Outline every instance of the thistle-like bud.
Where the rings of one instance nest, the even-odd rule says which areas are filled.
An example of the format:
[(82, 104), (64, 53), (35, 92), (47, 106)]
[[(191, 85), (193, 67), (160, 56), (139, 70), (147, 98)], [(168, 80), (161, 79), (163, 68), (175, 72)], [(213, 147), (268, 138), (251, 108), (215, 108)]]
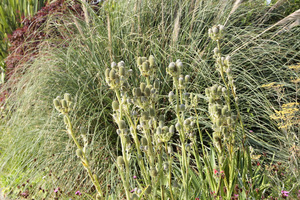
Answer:
[(159, 90), (160, 86), (160, 80), (158, 79), (156, 79), (154, 83), (154, 88), (158, 90)]
[(56, 109), (59, 110), (61, 107), (62, 106), (59, 100), (58, 99), (54, 99), (53, 102)]
[(150, 108), (149, 111), (149, 113), (151, 117), (155, 117), (155, 109), (154, 108)]
[(162, 135), (162, 131), (161, 127), (157, 127), (156, 134), (160, 135), (161, 133)]
[(123, 66), (124, 68), (125, 64), (124, 61), (120, 61), (118, 64), (118, 66), (119, 68)]
[(219, 29), (218, 26), (214, 26), (212, 29), (212, 31), (214, 34), (218, 34), (219, 33)]
[(143, 81), (140, 85), (140, 88), (143, 93), (146, 87), (146, 85)]
[(156, 177), (158, 174), (157, 170), (154, 168), (153, 167), (150, 171), (150, 175), (154, 177)]
[(122, 130), (124, 130), (126, 128), (126, 124), (124, 120), (120, 120), (119, 124), (119, 128)]
[(173, 102), (174, 98), (175, 95), (173, 91), (170, 91), (168, 96), (169, 98), (169, 102)]
[(149, 63), (147, 62), (143, 62), (142, 67), (143, 71), (148, 72), (149, 70)]
[(219, 117), (216, 122), (216, 124), (219, 128), (222, 124), (222, 121)]
[(118, 156), (117, 161), (117, 165), (118, 163), (119, 167), (121, 167), (125, 164), (124, 160), (122, 156)]
[(143, 58), (139, 57), (137, 59), (137, 65), (140, 66), (141, 66), (143, 62), (142, 63), (142, 59)]
[(121, 76), (125, 76), (125, 70), (124, 66), (120, 66), (119, 69), (119, 75)]
[(223, 25), (219, 25), (219, 29), (221, 33), (225, 31), (225, 27)]
[(152, 67), (156, 65), (155, 63), (155, 59), (153, 55), (150, 55), (149, 58), (150, 67), (151, 65)]
[(71, 95), (69, 93), (65, 93), (64, 95), (64, 99), (68, 102), (71, 102), (72, 100)]
[(180, 85), (184, 85), (184, 79), (180, 77), (179, 79), (179, 83)]
[(116, 70), (112, 69), (109, 74), (110, 79), (112, 80), (116, 79), (116, 76), (115, 71)]
[(148, 145), (147, 139), (144, 137), (142, 138), (141, 139), (141, 145), (146, 146)]
[(227, 115), (228, 110), (228, 106), (226, 104), (222, 109), (222, 115), (225, 116)]
[(176, 65), (180, 70), (183, 66), (183, 62), (182, 64), (181, 60), (178, 59), (176, 62)]
[(83, 151), (81, 149), (77, 149), (76, 151), (76, 155), (80, 158), (83, 158)]
[(174, 125), (171, 125), (169, 128), (169, 132), (170, 134), (174, 134), (175, 133), (175, 129)]
[(179, 110), (182, 112), (186, 111), (185, 110), (185, 106), (186, 105), (182, 104), (179, 106)]
[(142, 120), (145, 121), (149, 120), (150, 119), (149, 116), (149, 112), (145, 111), (142, 113)]
[(142, 61), (143, 62), (141, 63), (146, 62), (147, 58), (145, 57), (141, 57)]
[(192, 80), (191, 79), (190, 75), (186, 75), (185, 78), (185, 82), (188, 83)]
[(170, 66), (168, 67), (170, 72), (172, 72), (176, 71), (176, 66), (174, 62), (172, 62), (168, 65)]
[(112, 107), (114, 111), (119, 109), (119, 105), (118, 101), (113, 101), (112, 103)]
[(149, 87), (146, 87), (144, 91), (145, 95), (145, 96), (149, 97), (150, 96), (150, 92), (151, 92)]
[(138, 97), (142, 96), (142, 92), (140, 88), (136, 88), (135, 93), (137, 97)]
[(62, 100), (61, 101), (62, 107), (64, 108), (68, 108), (68, 105), (66, 100), (64, 99)]
[(111, 64), (111, 68), (115, 68), (117, 66), (116, 62), (112, 62)]
[(185, 127), (186, 126), (189, 126), (191, 122), (190, 119), (186, 119), (184, 122)]

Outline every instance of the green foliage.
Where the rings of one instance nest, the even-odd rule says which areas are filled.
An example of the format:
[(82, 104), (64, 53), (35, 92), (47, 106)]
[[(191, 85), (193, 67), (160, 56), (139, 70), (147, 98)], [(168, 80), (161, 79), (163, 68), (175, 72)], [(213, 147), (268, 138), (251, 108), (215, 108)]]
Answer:
[[(113, 199), (117, 199), (124, 194), (123, 185), (114, 180), (118, 180), (117, 166), (110, 160), (117, 157), (122, 151), (111, 115), (113, 95), (105, 84), (105, 70), (112, 60), (123, 60), (129, 66), (133, 66), (137, 56), (154, 55), (159, 64), (156, 72), (157, 76), (162, 82), (160, 92), (162, 105), (166, 102), (172, 85), (170, 77), (166, 76), (165, 68), (172, 61), (179, 58), (186, 67), (182, 74), (190, 74), (192, 83), (188, 86), (187, 90), (202, 97), (197, 108), (199, 127), (203, 132), (203, 143), (207, 148), (213, 132), (208, 117), (207, 102), (204, 96), (205, 88), (217, 84), (226, 87), (215, 68), (215, 61), (213, 51), (216, 45), (208, 40), (208, 28), (216, 24), (226, 24), (227, 30), (226, 38), (221, 44), (224, 55), (231, 53), (232, 73), (235, 78), (236, 93), (239, 94), (240, 110), (249, 144), (254, 148), (253, 156), (260, 155), (265, 152), (264, 162), (258, 161), (263, 165), (254, 173), (261, 174), (274, 156), (273, 163), (280, 161), (287, 165), (286, 169), (290, 170), (288, 160), (292, 153), (282, 144), (287, 144), (286, 133), (279, 129), (276, 122), (270, 118), (274, 107), (279, 110), (277, 97), (280, 97), (282, 103), (294, 102), (296, 94), (295, 84), (287, 84), (284, 94), (279, 96), (276, 92), (263, 89), (261, 85), (273, 82), (287, 82), (293, 73), (285, 67), (300, 62), (299, 26), (287, 32), (279, 33), (281, 26), (265, 32), (266, 28), (264, 24), (260, 24), (256, 19), (264, 16), (263, 12), (266, 8), (242, 4), (236, 11), (230, 14), (233, 4), (222, 1), (134, 1), (118, 2), (116, 8), (109, 13), (102, 9), (97, 10), (97, 16), (92, 9), (88, 9), (90, 20), (89, 25), (76, 18), (50, 18), (44, 31), (58, 30), (65, 36), (64, 43), (57, 47), (62, 40), (54, 37), (49, 39), (40, 45), (40, 56), (22, 70), (22, 78), (16, 76), (2, 90), (9, 88), (13, 91), (3, 108), (5, 126), (0, 137), (0, 172), (6, 174), (12, 173), (11, 178), (4, 184), (10, 186), (10, 190), (22, 191), (16, 187), (28, 179), (35, 181), (45, 176), (44, 182), (38, 182), (37, 187), (29, 194), (38, 194), (38, 186), (51, 191), (57, 186), (72, 193), (83, 188), (91, 195), (94, 191), (89, 179), (75, 155), (76, 149), (65, 131), (66, 130), (61, 118), (53, 108), (52, 99), (66, 91), (73, 95), (76, 108), (71, 117), (76, 137), (80, 136), (80, 130), (85, 130), (89, 143), (89, 157), (93, 158), (90, 164), (98, 175), (100, 184), (109, 194), (114, 193)], [(297, 175), (276, 178), (276, 174), (269, 173), (267, 177), (273, 180), (272, 185), (277, 184), (276, 190), (262, 190), (260, 194), (279, 197), (281, 190), (292, 190), (296, 199)], [(188, 169), (191, 173), (191, 183), (195, 187), (201, 187), (195, 170)], [(248, 18), (248, 27), (240, 23), (250, 11), (258, 18)], [(266, 176), (253, 179), (259, 185), (266, 180)], [(178, 178), (181, 170), (175, 166), (174, 173)], [(130, 189), (137, 187), (136, 182), (129, 182)], [(138, 88), (138, 80), (132, 79), (133, 86)], [(214, 162), (205, 164), (214, 170)], [(137, 174), (139, 168), (132, 168), (132, 174)], [(184, 194), (183, 190), (176, 187), (177, 192)], [(170, 113), (166, 116), (171, 119), (175, 116)], [(133, 74), (138, 74), (138, 69), (133, 69)], [(49, 192), (48, 197), (53, 197), (53, 192)], [(199, 196), (205, 192), (198, 190)], [(17, 78), (20, 82), (12, 84)], [(242, 162), (235, 166), (242, 166)], [(297, 145), (300, 141), (294, 140)], [(166, 112), (171, 109), (167, 107)], [(23, 174), (20, 179), (19, 174)]]

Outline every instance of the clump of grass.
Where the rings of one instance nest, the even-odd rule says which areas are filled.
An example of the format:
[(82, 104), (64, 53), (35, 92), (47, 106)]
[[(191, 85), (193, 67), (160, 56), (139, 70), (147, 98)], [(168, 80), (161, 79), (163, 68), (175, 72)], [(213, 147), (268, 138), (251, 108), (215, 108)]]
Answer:
[[(66, 191), (74, 192), (83, 185), (89, 188), (88, 193), (94, 193), (93, 188), (85, 175), (77, 176), (84, 172), (74, 153), (75, 149), (64, 131), (65, 127), (52, 105), (52, 99), (64, 92), (72, 93), (76, 102), (76, 110), (73, 114), (74, 125), (76, 132), (81, 126), (90, 142), (90, 156), (94, 158), (91, 164), (99, 175), (100, 185), (111, 184), (111, 188), (119, 188), (119, 184), (113, 182), (114, 174), (107, 175), (109, 170), (116, 170), (113, 164), (102, 158), (110, 158), (122, 149), (116, 148), (117, 136), (111, 115), (112, 94), (106, 86), (104, 72), (111, 60), (123, 60), (131, 66), (138, 55), (155, 55), (161, 66), (166, 66), (172, 61), (178, 58), (187, 66), (182, 73), (191, 75), (192, 84), (187, 88), (190, 92), (204, 95), (203, 91), (208, 87), (217, 83), (224, 86), (214, 67), (213, 50), (215, 46), (208, 41), (208, 28), (215, 24), (222, 24), (227, 20), (227, 37), (222, 44), (224, 55), (234, 51), (231, 57), (232, 69), (239, 98), (241, 115), (245, 122), (245, 129), (250, 143), (255, 149), (255, 154), (267, 153), (269, 160), (276, 151), (275, 161), (287, 161), (287, 151), (279, 151), (278, 143), (286, 142), (284, 134), (269, 117), (273, 112), (272, 106), (276, 105), (277, 94), (263, 89), (261, 85), (273, 82), (279, 83), (288, 80), (292, 72), (283, 67), (299, 62), (299, 28), (295, 27), (288, 32), (278, 33), (280, 25), (268, 29), (255, 20), (263, 16), (264, 8), (242, 3), (227, 19), (232, 8), (232, 4), (223, 5), (214, 1), (185, 1), (153, 1), (135, 2), (131, 1), (127, 4), (120, 2), (109, 12), (105, 9), (100, 9), (96, 15), (89, 9), (90, 24), (88, 25), (76, 18), (74, 22), (60, 23), (54, 19), (50, 19), (48, 28), (58, 27), (71, 37), (66, 37), (65, 43), (59, 47), (51, 46), (56, 41), (49, 39), (40, 45), (40, 56), (24, 70), (20, 69), (24, 74), (18, 84), (9, 84), (13, 93), (4, 106), (5, 119), (5, 128), (1, 134), (1, 164), (0, 169), (3, 174), (12, 174), (5, 184), (17, 187), (29, 179), (34, 182), (35, 190), (39, 186), (53, 188), (57, 185), (64, 185)], [(199, 125), (202, 130), (212, 131), (207, 119), (206, 101), (200, 101), (197, 111), (202, 122)], [(157, 76), (167, 84), (161, 86), (160, 93), (164, 94), (171, 89), (171, 78), (164, 78), (166, 73), (162, 68), (158, 68)], [(284, 103), (292, 102), (295, 92), (295, 85), (289, 85), (289, 92), (281, 98)], [(205, 134), (202, 139), (206, 145), (210, 138)], [(173, 40), (174, 27), (178, 27), (175, 32), (177, 40)], [(133, 81), (133, 85), (137, 88), (137, 82)], [(181, 13), (178, 19), (176, 13)], [(31, 189), (32, 193), (39, 193)], [(224, 12), (219, 12), (222, 7)]]

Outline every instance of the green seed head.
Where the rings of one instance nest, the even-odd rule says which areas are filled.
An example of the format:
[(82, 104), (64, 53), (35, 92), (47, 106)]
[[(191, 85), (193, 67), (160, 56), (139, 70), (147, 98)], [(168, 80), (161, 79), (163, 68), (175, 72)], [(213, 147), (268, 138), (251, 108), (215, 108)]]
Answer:
[(154, 168), (153, 167), (150, 171), (150, 175), (154, 177), (156, 177), (158, 174), (157, 170)]
[(64, 99), (68, 102), (71, 102), (72, 100), (71, 95), (69, 93), (65, 93), (64, 95)]
[(112, 105), (113, 110), (118, 110), (119, 109), (119, 105), (118, 101), (114, 101), (113, 100)]
[(151, 67), (155, 66), (156, 65), (154, 56), (152, 55), (150, 55), (149, 58), (149, 62)]
[(109, 74), (109, 76), (111, 80), (115, 80), (116, 78), (115, 70), (113, 69), (112, 69)]
[(148, 145), (147, 140), (144, 136), (142, 139), (141, 137), (141, 145), (146, 146)]
[(154, 108), (150, 108), (149, 113), (151, 117), (155, 117), (155, 109)]
[(53, 101), (55, 108), (59, 110), (61, 108), (61, 104), (59, 100), (58, 99), (54, 99)]
[(80, 158), (83, 158), (83, 151), (81, 149), (77, 149), (76, 151), (76, 155)]
[(149, 70), (149, 63), (147, 62), (143, 62), (142, 67), (143, 71), (148, 72)]
[(189, 75), (186, 75), (185, 78), (185, 82), (188, 83), (192, 80), (191, 79)]
[(118, 156), (117, 161), (117, 165), (118, 163), (119, 167), (121, 167), (125, 164), (124, 160), (122, 156)]
[(162, 135), (162, 131), (161, 127), (157, 127), (156, 134), (160, 135), (161, 133)]
[(177, 71), (176, 68), (176, 66), (174, 62), (172, 62), (168, 65), (170, 66), (168, 67), (170, 72), (172, 73), (173, 72)]
[(143, 62), (142, 63), (142, 59), (143, 58), (139, 57), (137, 59), (137, 65), (140, 66), (141, 66)]
[(111, 64), (111, 68), (116, 68), (117, 65), (116, 62), (112, 62)]
[(119, 124), (119, 128), (122, 130), (124, 130), (126, 128), (126, 124), (124, 120), (120, 120)]
[(142, 113), (142, 120), (144, 121), (148, 121), (150, 119), (149, 116), (149, 112), (145, 111)]
[(140, 88), (136, 88), (136, 97), (138, 97), (142, 96), (142, 92)]
[(160, 87), (160, 80), (158, 79), (156, 79), (154, 83), (154, 88), (158, 90)]
[(146, 85), (143, 81), (140, 85), (140, 88), (143, 93), (146, 87)]
[(186, 105), (182, 104), (179, 106), (179, 110), (182, 112), (186, 111), (185, 110), (185, 106)]
[(118, 66), (119, 68), (123, 66), (124, 68), (125, 64), (124, 61), (120, 61), (118, 64)]
[(125, 76), (125, 68), (122, 66), (120, 66), (119, 69), (119, 75), (121, 76)]
[(218, 34), (219, 32), (219, 27), (218, 26), (214, 26), (212, 29), (212, 31), (214, 34)]
[(64, 108), (68, 108), (68, 105), (66, 100), (64, 99), (62, 100), (61, 101), (62, 107)]
[(150, 92), (151, 92), (149, 87), (146, 87), (144, 92), (145, 94), (145, 96), (149, 97), (150, 96)]
[(175, 126), (175, 127), (178, 132), (181, 128), (181, 126), (179, 122), (177, 122)]

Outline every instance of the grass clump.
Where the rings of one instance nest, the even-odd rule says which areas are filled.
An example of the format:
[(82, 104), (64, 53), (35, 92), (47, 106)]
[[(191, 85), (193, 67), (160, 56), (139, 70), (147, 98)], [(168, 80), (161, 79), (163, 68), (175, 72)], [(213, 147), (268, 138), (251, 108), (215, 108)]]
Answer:
[[(76, 148), (66, 133), (64, 123), (53, 108), (52, 100), (66, 91), (73, 95), (76, 109), (72, 111), (71, 118), (76, 137), (84, 133), (88, 141), (88, 156), (94, 173), (98, 174), (100, 184), (103, 190), (117, 200), (122, 194), (122, 185), (115, 181), (117, 168), (114, 159), (121, 155), (122, 149), (116, 132), (117, 124), (112, 123), (114, 119), (111, 115), (114, 93), (108, 90), (105, 80), (105, 70), (113, 60), (123, 60), (127, 66), (133, 66), (137, 56), (154, 55), (159, 64), (155, 74), (161, 81), (159, 93), (160, 105), (168, 101), (167, 95), (173, 88), (172, 78), (167, 73), (164, 66), (179, 58), (186, 67), (182, 69), (182, 74), (189, 74), (192, 82), (185, 88), (189, 93), (198, 94), (200, 98), (197, 109), (199, 128), (203, 133), (203, 143), (206, 149), (210, 149), (209, 143), (214, 131), (211, 125), (204, 95), (205, 89), (215, 84), (227, 88), (215, 67), (214, 49), (216, 45), (209, 41), (208, 29), (216, 24), (226, 24), (227, 33), (225, 38), (221, 43), (223, 55), (231, 55), (232, 74), (239, 102), (240, 115), (243, 120), (247, 143), (255, 149), (250, 153), (253, 158), (262, 155), (260, 159), (252, 162), (257, 166), (257, 173), (265, 172), (278, 162), (287, 163), (292, 151), (277, 145), (291, 143), (285, 138), (286, 133), (277, 127), (277, 122), (271, 119), (274, 109), (281, 110), (277, 98), (283, 103), (295, 102), (297, 92), (295, 84), (286, 84), (285, 92), (282, 96), (271, 90), (266, 90), (260, 86), (269, 82), (286, 83), (296, 74), (286, 68), (299, 62), (299, 28), (295, 27), (287, 32), (280, 32), (287, 24), (270, 27), (258, 22), (258, 18), (263, 16), (266, 7), (242, 3), (233, 9), (234, 4), (211, 1), (156, 1), (136, 1), (108, 3), (96, 13), (88, 8), (89, 24), (75, 17), (61, 23), (50, 18), (48, 22), (50, 29), (56, 27), (67, 36), (60, 46), (50, 45), (56, 42), (50, 38), (40, 45), (39, 55), (32, 64), (20, 69), (23, 74), (20, 83), (7, 85), (13, 91), (3, 108), (5, 127), (1, 133), (1, 170), (6, 178), (1, 178), (1, 183), (8, 187), (17, 197), (19, 192), (28, 190), (30, 195), (50, 197), (54, 196), (53, 188), (59, 187), (64, 191), (61, 195), (72, 196), (79, 189), (82, 193), (82, 198), (91, 198), (86, 194), (93, 194), (95, 189), (75, 154)], [(298, 184), (296, 174), (280, 177), (270, 169), (269, 177), (275, 181), (271, 183), (277, 186), (272, 191), (263, 189), (259, 190), (263, 196), (280, 196), (282, 191), (290, 191), (290, 196), (297, 196), (296, 189)], [(174, 125), (176, 115), (171, 106), (165, 109), (168, 126)], [(192, 178), (193, 188), (202, 187), (192, 167), (188, 172)], [(140, 81), (132, 77), (131, 83), (136, 88), (140, 87)], [(131, 67), (133, 77), (140, 73), (138, 68)], [(134, 178), (129, 184), (130, 189), (136, 187)], [(48, 193), (38, 192), (39, 186), (43, 189), (48, 188)], [(172, 142), (182, 145), (177, 135)], [(129, 169), (134, 177), (139, 168)], [(184, 157), (173, 157), (177, 164)], [(176, 150), (178, 145), (173, 145), (176, 155), (183, 155)], [(215, 176), (221, 178), (220, 169), (216, 168), (217, 172)], [(174, 165), (176, 173), (180, 174), (182, 170)], [(217, 155), (216, 151), (210, 154), (211, 160)], [(233, 97), (230, 99), (231, 106), (235, 109)], [(236, 141), (242, 141), (242, 137), (238, 133)], [(33, 189), (26, 183), (27, 179), (33, 185)], [(197, 164), (192, 155), (191, 163)], [(246, 21), (243, 12), (249, 15)], [(288, 166), (279, 170), (289, 170)], [(300, 141), (294, 140), (296, 145)]]

